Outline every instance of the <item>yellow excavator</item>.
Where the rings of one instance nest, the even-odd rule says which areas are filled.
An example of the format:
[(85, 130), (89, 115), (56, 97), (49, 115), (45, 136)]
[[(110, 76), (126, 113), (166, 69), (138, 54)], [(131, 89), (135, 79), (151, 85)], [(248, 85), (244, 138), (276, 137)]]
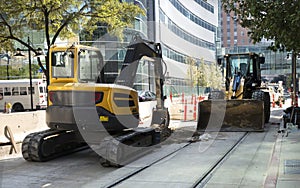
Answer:
[(169, 115), (167, 110), (164, 106), (163, 86), (164, 82), (163, 65), (161, 47), (159, 43), (147, 41), (136, 35), (127, 48), (125, 58), (120, 72), (113, 82), (106, 76), (104, 59), (99, 48), (81, 45), (59, 46), (55, 45), (50, 48), (50, 68), (49, 72), (50, 82), (48, 89), (49, 104), (46, 110), (46, 120), (49, 130), (33, 133), (27, 136), (24, 140), (22, 146), (22, 153), (24, 158), (28, 161), (46, 161), (77, 150), (88, 145), (93, 145), (102, 157), (106, 159), (113, 164), (121, 164), (129, 161), (130, 156), (138, 157), (142, 152), (135, 147), (132, 151), (121, 147), (130, 146), (147, 147), (157, 144), (160, 140), (160, 133), (155, 128), (139, 128), (139, 104), (137, 91), (133, 89), (133, 87), (139, 63), (144, 58), (152, 62), (154, 67), (156, 99), (157, 103), (155, 110), (153, 112), (151, 125), (159, 126), (167, 129), (169, 121)]
[(265, 58), (255, 53), (251, 53), (232, 54), (228, 54), (224, 56), (225, 63), (226, 67), (225, 72), (225, 92), (219, 91), (212, 92), (210, 95), (209, 100), (200, 102), (199, 107), (197, 130), (204, 131), (264, 131), (264, 124), (268, 122), (270, 117), (270, 96), (267, 88), (262, 87), (261, 82), (261, 72), (260, 65), (265, 62)]

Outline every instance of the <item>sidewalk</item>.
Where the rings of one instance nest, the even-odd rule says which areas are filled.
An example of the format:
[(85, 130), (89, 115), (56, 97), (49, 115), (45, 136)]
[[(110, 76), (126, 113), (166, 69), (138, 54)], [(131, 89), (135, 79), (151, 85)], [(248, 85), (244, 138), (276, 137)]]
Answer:
[[(295, 188), (300, 187), (300, 129), (294, 129), (289, 131), (288, 135), (280, 134), (278, 135), (274, 149), (273, 156), (271, 160), (271, 168), (273, 168), (268, 174), (266, 182), (265, 187), (288, 188)], [(283, 109), (289, 107), (291, 103), (288, 99), (285, 104)]]
[(299, 130), (295, 130), (291, 132), (290, 132), (287, 137), (284, 137), (278, 138), (277, 144), (281, 145), (280, 146), (279, 165), (278, 173), (278, 177), (276, 185), (277, 188), (288, 188), (295, 187), (295, 188), (300, 186), (300, 132)]

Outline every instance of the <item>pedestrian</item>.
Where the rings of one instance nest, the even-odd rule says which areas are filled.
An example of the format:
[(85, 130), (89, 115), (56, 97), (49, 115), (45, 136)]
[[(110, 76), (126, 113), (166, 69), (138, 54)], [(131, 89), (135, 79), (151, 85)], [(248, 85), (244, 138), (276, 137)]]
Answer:
[(6, 103), (6, 111), (7, 113), (11, 113), (11, 109), (12, 107), (11, 103), (7, 102), (9, 103)]

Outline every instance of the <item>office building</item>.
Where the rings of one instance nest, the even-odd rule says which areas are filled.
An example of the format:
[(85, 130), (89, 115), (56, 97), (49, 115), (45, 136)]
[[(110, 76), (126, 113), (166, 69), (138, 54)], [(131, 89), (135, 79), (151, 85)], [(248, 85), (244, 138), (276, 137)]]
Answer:
[(186, 63), (186, 59), (190, 57), (196, 60), (197, 64), (204, 63), (215, 64), (216, 60), (216, 47), (215, 43), (216, 39), (216, 34), (218, 26), (218, 1), (212, 0), (155, 0), (153, 1), (148, 1), (148, 10), (147, 14), (148, 18), (148, 35), (150, 40), (153, 40), (162, 44), (163, 52), (163, 58), (167, 65), (167, 84), (173, 85), (178, 90), (181, 92), (186, 92), (191, 89), (187, 87), (184, 87), (190, 84), (189, 79), (190, 75), (187, 74), (189, 66)]

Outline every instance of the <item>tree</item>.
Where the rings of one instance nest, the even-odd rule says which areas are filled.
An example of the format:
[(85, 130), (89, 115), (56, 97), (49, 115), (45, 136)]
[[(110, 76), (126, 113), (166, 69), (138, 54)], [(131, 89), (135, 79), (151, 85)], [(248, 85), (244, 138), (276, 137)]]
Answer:
[[(274, 1), (268, 0), (222, 0), (222, 4), (224, 8), (229, 13), (233, 11), (235, 14), (234, 19), (240, 23), (244, 27), (249, 29), (251, 31), (249, 33), (254, 42), (260, 42), (263, 38), (274, 41), (271, 44), (269, 48), (274, 51), (279, 49), (280, 50), (292, 51), (292, 75), (293, 85), (297, 87), (296, 80), (296, 57), (300, 52), (300, 31), (299, 33), (300, 25), (300, 0), (278, 0)], [(296, 96), (296, 88), (293, 91), (293, 100)]]
[(187, 72), (188, 78), (191, 82), (191, 85), (192, 87), (197, 86), (199, 77), (200, 76), (200, 72), (199, 72), (197, 67), (196, 62), (193, 58), (189, 57), (186, 59), (186, 63), (188, 66)]
[(234, 19), (238, 22), (244, 27), (250, 30), (249, 34), (254, 43), (259, 42), (263, 39), (272, 40), (275, 42), (270, 46), (274, 50), (280, 49), (282, 50), (293, 51), (296, 53), (300, 52), (300, 34), (299, 30), (300, 26), (300, 1), (296, 0), (283, 0), (279, 1), (257, 0), (222, 0), (222, 4), (225, 10), (229, 13), (233, 11), (235, 15), (234, 14)]
[[(29, 30), (44, 31), (46, 43), (48, 50), (52, 46), (59, 37), (63, 39), (75, 36), (81, 29), (92, 33), (97, 27), (97, 23), (102, 23), (106, 25), (109, 32), (121, 38), (123, 29), (131, 25), (138, 14), (144, 14), (143, 10), (132, 3), (127, 3), (116, 0), (87, 0), (83, 1), (73, 0), (8, 0), (0, 4), (0, 41), (1, 43), (0, 50), (14, 50), (14, 42), (18, 42), (26, 47), (36, 54), (39, 52), (26, 39)], [(39, 58), (38, 59), (39, 65), (48, 79), (49, 60), (46, 57), (46, 70), (43, 66)], [(49, 50), (45, 56), (49, 57)]]
[(210, 87), (216, 89), (221, 89), (223, 81), (222, 76), (222, 72), (220, 68), (214, 64), (208, 64), (203, 61), (202, 61), (197, 67), (196, 62), (193, 58), (189, 57), (188, 57), (186, 61), (188, 65), (187, 75), (191, 81), (191, 85), (193, 86)]

